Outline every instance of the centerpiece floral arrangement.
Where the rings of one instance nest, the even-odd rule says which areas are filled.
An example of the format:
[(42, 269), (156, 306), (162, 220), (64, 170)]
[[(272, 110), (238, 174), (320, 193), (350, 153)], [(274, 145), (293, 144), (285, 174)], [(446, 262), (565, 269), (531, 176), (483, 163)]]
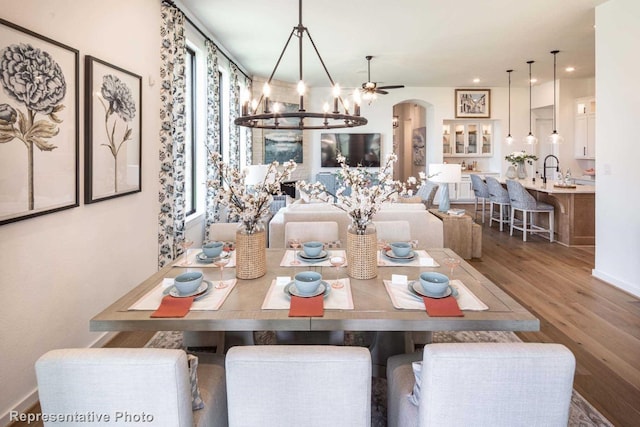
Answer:
[(236, 169), (223, 162), (219, 153), (212, 153), (212, 162), (215, 166), (218, 173), (218, 179), (208, 181), (209, 188), (213, 189), (218, 203), (228, 208), (231, 216), (236, 217), (243, 225), (247, 234), (252, 234), (259, 231), (259, 226), (270, 213), (269, 208), (273, 200), (273, 195), (281, 193), (280, 184), (290, 178), (297, 165), (294, 161), (283, 162), (281, 170), (279, 162), (275, 161), (269, 165), (266, 175), (262, 183), (247, 188), (245, 184), (246, 172), (240, 172)]
[(505, 160), (509, 161), (513, 166), (517, 166), (518, 164), (522, 164), (526, 161), (530, 165), (532, 165), (534, 161), (538, 160), (538, 157), (532, 154), (529, 154), (524, 151), (518, 152), (513, 152), (505, 156)]
[[(299, 189), (313, 197), (326, 200), (336, 198), (335, 206), (349, 214), (356, 234), (365, 234), (367, 225), (371, 223), (373, 217), (379, 210), (384, 202), (392, 200), (394, 196), (413, 195), (411, 187), (417, 184), (418, 180), (414, 177), (410, 177), (406, 182), (395, 181), (392, 177), (392, 164), (397, 161), (397, 155), (393, 154), (389, 155), (384, 165), (377, 172), (372, 172), (359, 166), (352, 168), (347, 165), (345, 157), (339, 154), (336, 159), (340, 165), (337, 178), (342, 182), (342, 186), (337, 190), (335, 195), (330, 193), (323, 184), (318, 182), (310, 183), (303, 181), (296, 183)], [(426, 179), (425, 174), (421, 172), (420, 177), (421, 183)], [(352, 191), (348, 194), (344, 194), (347, 189)]]

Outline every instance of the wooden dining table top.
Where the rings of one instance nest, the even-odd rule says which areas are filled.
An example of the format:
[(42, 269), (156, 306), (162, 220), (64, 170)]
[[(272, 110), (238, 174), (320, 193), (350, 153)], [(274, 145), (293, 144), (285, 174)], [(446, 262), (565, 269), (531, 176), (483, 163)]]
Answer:
[[(90, 320), (90, 331), (221, 331), (298, 330), (407, 331), (471, 330), (496, 331), (538, 331), (540, 326), (537, 318), (483, 275), (448, 248), (431, 248), (426, 251), (441, 266), (437, 267), (418, 267), (402, 265), (384, 266), (378, 267), (378, 276), (368, 280), (349, 279), (355, 309), (325, 309), (323, 317), (289, 317), (288, 310), (263, 310), (262, 305), (273, 280), (280, 276), (293, 276), (304, 269), (318, 271), (331, 280), (336, 273), (335, 267), (322, 267), (311, 265), (296, 267), (281, 267), (280, 262), (286, 249), (267, 249), (267, 273), (260, 278), (249, 280), (238, 280), (234, 288), (218, 310), (192, 310), (183, 318), (150, 318), (152, 311), (140, 310), (129, 310), (130, 306), (163, 281), (184, 272), (187, 268), (166, 266), (142, 282)], [(467, 288), (490, 308), (484, 311), (464, 311), (464, 317), (429, 317), (425, 310), (407, 310), (394, 308), (382, 280), (390, 280), (392, 274), (406, 275), (409, 280), (416, 280), (422, 271), (437, 271), (448, 274), (450, 270), (443, 264), (443, 259), (448, 257), (460, 258), (461, 263), (454, 271), (454, 278), (462, 281)], [(195, 264), (188, 269), (203, 271), (205, 279), (215, 281), (219, 279), (219, 270), (215, 268), (202, 268)], [(227, 281), (235, 276), (235, 268), (226, 268), (223, 276)], [(342, 278), (346, 277), (346, 268), (341, 268), (339, 272)]]

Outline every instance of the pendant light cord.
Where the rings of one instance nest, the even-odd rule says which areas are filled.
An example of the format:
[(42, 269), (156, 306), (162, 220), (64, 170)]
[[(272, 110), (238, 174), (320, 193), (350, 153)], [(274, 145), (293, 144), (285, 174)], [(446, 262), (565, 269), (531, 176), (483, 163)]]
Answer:
[(508, 95), (508, 136), (511, 136), (510, 130), (511, 122), (510, 112), (511, 110), (511, 73), (514, 71), (511, 69), (507, 70), (509, 78)]
[(553, 108), (553, 133), (555, 134), (557, 133), (556, 122), (556, 56), (558, 52), (559, 54), (559, 50), (554, 50), (554, 51), (549, 52), (553, 54), (554, 58), (554, 78), (553, 82), (554, 86), (554, 92), (553, 90), (554, 95)]
[(532, 63), (536, 62), (534, 61), (526, 61), (529, 65), (529, 118), (529, 135), (532, 135), (531, 128), (532, 130), (532, 73), (531, 71), (532, 67)]

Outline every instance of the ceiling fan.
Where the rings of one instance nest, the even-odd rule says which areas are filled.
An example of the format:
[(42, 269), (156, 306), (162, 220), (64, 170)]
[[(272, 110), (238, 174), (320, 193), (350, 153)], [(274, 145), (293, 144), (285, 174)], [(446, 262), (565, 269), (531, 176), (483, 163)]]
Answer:
[(376, 98), (377, 94), (388, 94), (387, 90), (390, 89), (404, 88), (404, 85), (395, 85), (377, 86), (377, 83), (371, 81), (370, 72), (370, 63), (373, 56), (369, 55), (365, 57), (368, 63), (368, 78), (367, 82), (363, 83), (361, 89), (363, 99), (368, 100), (370, 104), (370, 102)]

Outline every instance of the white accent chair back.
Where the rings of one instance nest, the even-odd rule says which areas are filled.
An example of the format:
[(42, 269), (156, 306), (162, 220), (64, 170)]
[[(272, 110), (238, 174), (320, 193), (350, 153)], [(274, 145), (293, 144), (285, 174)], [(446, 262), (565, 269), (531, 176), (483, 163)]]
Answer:
[(236, 242), (236, 232), (238, 228), (239, 223), (232, 223), (222, 222), (220, 223), (214, 223), (210, 225), (209, 230), (209, 237), (210, 241)]
[[(494, 221), (499, 223), (499, 227), (500, 231), (503, 231), (503, 224), (509, 224), (509, 217), (510, 201), (508, 192), (496, 178), (487, 175), (485, 178), (489, 190), (490, 212), (490, 227)], [(499, 212), (494, 215), (494, 207), (499, 205)]]
[(261, 345), (259, 346), (233, 347), (227, 353), (226, 366), (229, 420), (229, 427), (271, 427), (312, 427), (316, 426), (347, 427), (371, 427), (371, 358), (367, 349), (362, 347)]
[(524, 343), (446, 343), (426, 345), (422, 354), (421, 383), (418, 407), (409, 401), (415, 382), (412, 362), (421, 360), (421, 353), (397, 355), (389, 358), (387, 368), (388, 398), (388, 426), (393, 427), (415, 426), (422, 427), (442, 427), (459, 426), (490, 427), (567, 426), (568, 420), (575, 368), (575, 357), (565, 346), (558, 344)]
[(402, 241), (408, 242), (412, 240), (409, 221), (373, 221), (376, 228), (376, 232), (378, 240), (383, 240), (387, 242)]
[[(553, 205), (537, 201), (526, 189), (522, 184), (514, 180), (507, 180), (507, 188), (511, 204), (510, 231), (510, 235), (513, 235), (513, 230), (516, 229), (523, 232), (523, 241), (527, 241), (527, 233), (548, 233), (550, 242), (554, 242), (554, 207)], [(535, 223), (535, 213), (544, 213), (548, 214), (548, 228), (545, 228)], [(522, 212), (522, 219), (518, 220), (515, 216), (517, 210)]]
[(331, 242), (339, 240), (339, 236), (338, 223), (334, 221), (320, 221), (316, 222), (289, 222), (285, 224), (284, 247), (288, 247), (289, 239), (296, 238), (303, 242), (310, 241)]
[[(204, 408), (192, 412), (191, 387), (186, 353), (182, 350), (141, 348), (129, 349), (123, 348), (54, 349), (41, 356), (35, 364), (38, 386), (38, 390), (42, 413), (65, 414), (83, 413), (108, 414), (111, 418), (110, 422), (94, 423), (105, 426), (115, 424), (176, 426), (181, 427), (206, 426), (227, 426), (227, 412), (225, 378), (223, 358), (207, 355), (201, 356), (198, 365), (198, 382), (201, 396), (204, 402)], [(121, 416), (146, 414), (154, 418), (152, 424), (149, 419), (126, 423), (123, 417), (117, 423), (115, 418), (120, 412)], [(45, 423), (45, 427), (63, 425), (59, 423)]]

